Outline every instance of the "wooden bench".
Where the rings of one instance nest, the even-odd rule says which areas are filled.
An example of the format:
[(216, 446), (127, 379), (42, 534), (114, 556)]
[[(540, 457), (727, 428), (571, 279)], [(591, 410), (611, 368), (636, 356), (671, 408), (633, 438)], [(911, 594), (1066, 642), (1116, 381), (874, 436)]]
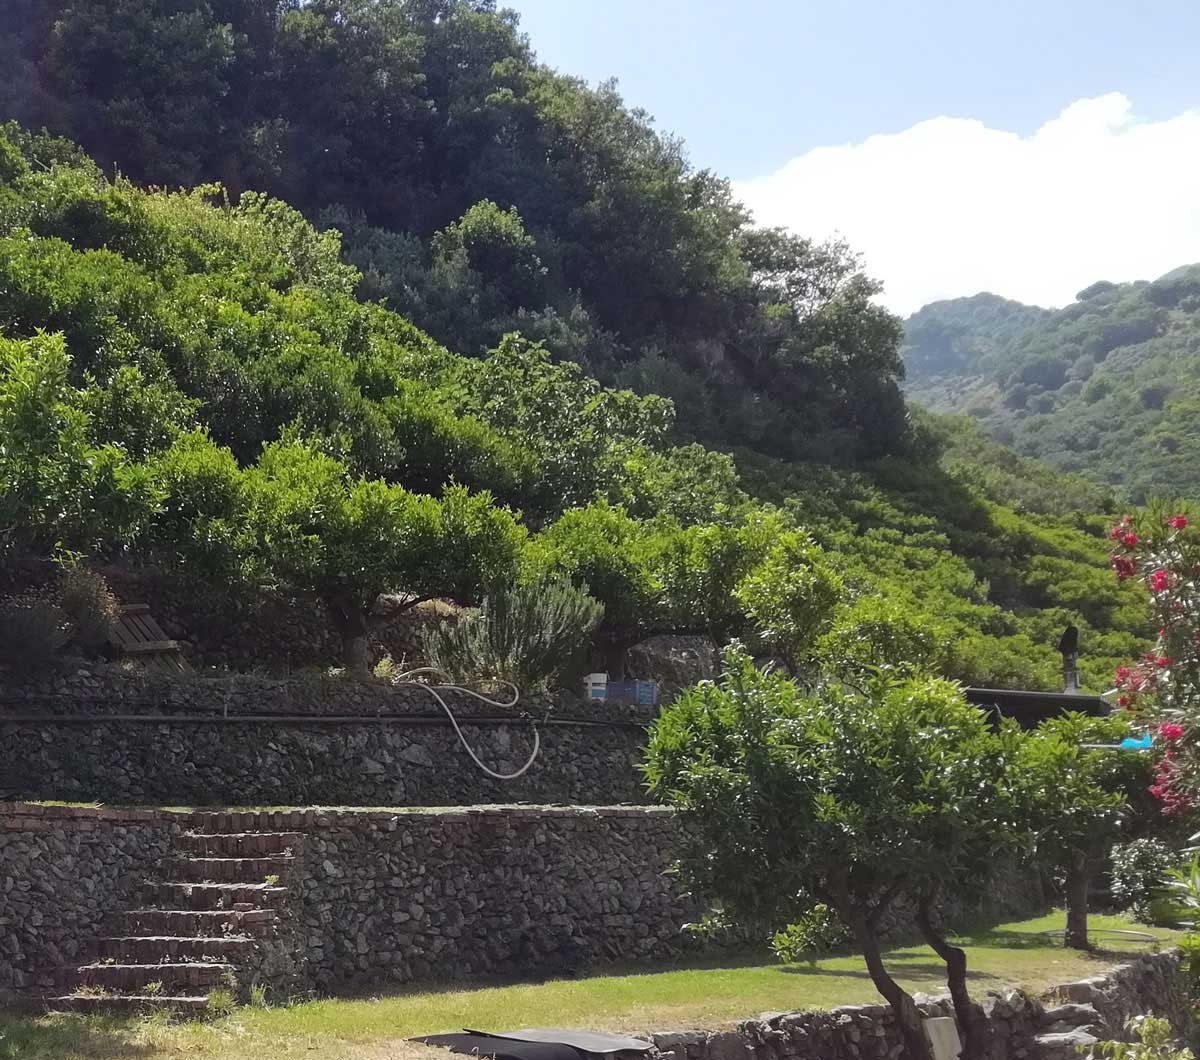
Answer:
[(178, 642), (169, 638), (150, 612), (150, 607), (146, 604), (121, 605), (121, 614), (113, 634), (112, 643), (121, 655), (134, 660), (143, 668), (167, 672), (186, 672), (192, 669), (180, 652)]

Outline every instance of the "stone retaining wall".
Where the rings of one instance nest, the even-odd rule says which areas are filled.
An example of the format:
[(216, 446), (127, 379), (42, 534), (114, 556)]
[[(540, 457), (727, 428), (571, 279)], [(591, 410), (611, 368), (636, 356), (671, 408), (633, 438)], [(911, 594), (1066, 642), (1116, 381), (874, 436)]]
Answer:
[(170, 679), (112, 667), (91, 667), (45, 682), (0, 687), (0, 798), (207, 805), (262, 805), (439, 806), (502, 802), (594, 804), (642, 803), (646, 796), (638, 767), (652, 710), (627, 703), (539, 698), (505, 711), (461, 693), (442, 692), (477, 755), (493, 770), (508, 775), (525, 763), (532, 749), (532, 718), (540, 722), (541, 751), (533, 766), (517, 781), (489, 779), (471, 760), (437, 702), (421, 687), (347, 678), (266, 679), (252, 676)]
[[(1167, 1018), (1181, 1038), (1188, 1041), (1196, 1031), (1177, 952), (1146, 955), (1091, 979), (1056, 987), (1047, 1001), (1013, 990), (981, 998), (990, 1028), (989, 1060), (1078, 1060), (1098, 1040), (1128, 1039), (1124, 1024), (1132, 1016), (1152, 1013)], [(884, 1005), (841, 1006), (831, 1011), (778, 1013), (747, 1021), (726, 1032), (675, 1031), (646, 1034), (666, 1060), (791, 1060), (798, 1057), (819, 1057), (823, 1060), (898, 1060), (904, 1049), (891, 1011)], [(918, 997), (918, 1006), (926, 1018), (953, 1017), (949, 999)]]
[(293, 876), (294, 910), (302, 919), (303, 955), (311, 985), (322, 991), (356, 980), (373, 983), (517, 974), (545, 976), (567, 973), (609, 960), (664, 958), (680, 952), (682, 925), (696, 912), (668, 871), (674, 854), (677, 825), (671, 812), (654, 808), (506, 808), (400, 814), (349, 812), (322, 814), (307, 832), (301, 866)]
[[(408, 810), (301, 809), (236, 812), (129, 811), (0, 804), (0, 939), (12, 925), (16, 941), (0, 944), (0, 983), (19, 988), (43, 985), (99, 936), (104, 915), (121, 911), (141, 880), (151, 877), (179, 831), (297, 833), (272, 934), (271, 962), (282, 971), (265, 984), (277, 995), (312, 990), (331, 993), (345, 985), (513, 975), (556, 976), (612, 960), (662, 959), (692, 944), (681, 928), (699, 912), (669, 871), (679, 843), (679, 821), (672, 811), (657, 807), (504, 806)], [(1015, 885), (989, 889), (991, 902), (1006, 896), (1011, 916), (1031, 913), (1031, 899)]]
[(178, 819), (156, 811), (0, 806), (0, 991), (24, 991), (53, 987), (58, 969), (77, 962), (96, 936), (103, 917), (113, 911), (169, 849), (171, 838), (181, 827)]
[(358, 811), (321, 809), (237, 814), (231, 825), (221, 814), (0, 804), (0, 990), (32, 991), (53, 987), (63, 968), (80, 963), (112, 914), (122, 911), (183, 829), (294, 831), (304, 836), (283, 882), (287, 896), (275, 905), (278, 922), (268, 955), (277, 967), (263, 982), (278, 996), (313, 990), (330, 991), (347, 984), (568, 972), (608, 960), (668, 957), (682, 946), (681, 927), (695, 912), (668, 871), (675, 850), (676, 822), (670, 810), (631, 807), (479, 807), (455, 811)]

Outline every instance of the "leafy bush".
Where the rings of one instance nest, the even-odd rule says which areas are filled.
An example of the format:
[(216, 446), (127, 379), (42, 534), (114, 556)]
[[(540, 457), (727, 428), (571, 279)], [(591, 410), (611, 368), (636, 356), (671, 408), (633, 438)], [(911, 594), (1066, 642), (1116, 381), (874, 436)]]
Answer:
[(1098, 1042), (1095, 1047), (1096, 1054), (1108, 1060), (1193, 1060), (1193, 1052), (1180, 1042), (1167, 1019), (1146, 1015), (1132, 1018), (1126, 1025), (1127, 1032), (1134, 1038), (1135, 1042), (1109, 1041)]
[(849, 941), (849, 933), (834, 911), (824, 904), (817, 903), (799, 919), (774, 935), (771, 941), (771, 949), (779, 960), (790, 963), (813, 959)]
[(603, 606), (565, 579), (544, 577), (534, 582), (490, 594), (479, 609), (455, 624), (430, 627), (424, 633), (425, 653), (431, 664), (458, 681), (507, 680), (525, 691), (543, 688), (574, 661), (603, 615)]
[(33, 674), (49, 669), (55, 662), (71, 636), (71, 625), (65, 613), (56, 605), (40, 600), (14, 600), (0, 607), (0, 663), (21, 674)]
[(120, 616), (120, 605), (104, 577), (74, 562), (65, 571), (61, 580), (58, 595), (58, 604), (72, 626), (72, 638), (77, 647), (87, 652), (95, 652), (107, 644)]
[(1173, 862), (1172, 850), (1163, 841), (1152, 838), (1140, 838), (1114, 847), (1112, 852), (1111, 893), (1119, 909), (1132, 911), (1136, 919), (1144, 921), (1149, 917), (1150, 904), (1162, 891)]

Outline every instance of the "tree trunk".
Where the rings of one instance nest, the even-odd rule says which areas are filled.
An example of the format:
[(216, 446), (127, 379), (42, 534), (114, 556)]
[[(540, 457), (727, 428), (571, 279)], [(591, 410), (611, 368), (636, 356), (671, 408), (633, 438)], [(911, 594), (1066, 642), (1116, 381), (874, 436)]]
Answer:
[(624, 679), (626, 670), (626, 661), (629, 648), (628, 644), (623, 641), (608, 641), (603, 646), (602, 652), (604, 669), (611, 681), (619, 681)]
[(370, 672), (368, 639), (370, 628), (367, 612), (354, 600), (347, 597), (331, 597), (325, 601), (332, 623), (342, 642), (342, 663), (349, 672), (364, 675)]
[(1066, 896), (1067, 918), (1065, 938), (1065, 945), (1072, 949), (1086, 950), (1090, 948), (1088, 937), (1088, 896), (1090, 879), (1089, 860), (1086, 854), (1073, 853), (1069, 865), (1066, 878)]
[(872, 982), (894, 1012), (909, 1060), (934, 1060), (931, 1048), (925, 1035), (921, 1016), (911, 996), (887, 973), (874, 927), (869, 923), (867, 913), (847, 895), (843, 894), (833, 898), (840, 917), (853, 934), (863, 954)]
[(937, 888), (923, 892), (918, 904), (916, 922), (925, 941), (946, 964), (947, 981), (955, 1013), (962, 1035), (962, 1048), (959, 1060), (983, 1060), (988, 1054), (991, 1034), (989, 1025), (980, 1006), (970, 998), (967, 983), (967, 956), (961, 948), (951, 945), (933, 924), (932, 914), (937, 896)]

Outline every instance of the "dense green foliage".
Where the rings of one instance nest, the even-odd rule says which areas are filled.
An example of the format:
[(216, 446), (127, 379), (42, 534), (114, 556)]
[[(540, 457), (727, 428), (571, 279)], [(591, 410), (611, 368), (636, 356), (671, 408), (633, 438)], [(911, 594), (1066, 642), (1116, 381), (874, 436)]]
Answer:
[[(66, 143), (7, 129), (8, 179), (0, 183), (0, 390), (0, 423), (9, 442), (0, 460), (2, 540), (46, 553), (54, 547), (158, 554), (210, 584), (273, 583), (326, 600), (349, 638), (380, 591), (455, 596), (467, 603), (517, 569), (563, 573), (589, 588), (607, 607), (598, 646), (615, 654), (653, 632), (681, 630), (745, 636), (797, 666), (823, 630), (858, 625), (865, 665), (880, 665), (881, 615), (868, 613), (885, 596), (910, 630), (886, 629), (945, 673), (981, 684), (1056, 687), (1058, 664), (1051, 644), (1068, 621), (1084, 630), (1084, 676), (1094, 688), (1140, 647), (1146, 616), (1135, 588), (1115, 585), (1104, 570), (1103, 520), (1064, 513), (1064, 497), (1095, 510), (1106, 499), (1011, 458), (946, 424), (916, 423), (917, 458), (884, 458), (855, 470), (782, 461), (745, 448), (730, 455), (673, 441), (679, 434), (670, 400), (607, 388), (529, 342), (507, 336), (487, 358), (456, 357), (392, 312), (354, 299), (356, 273), (340, 261), (337, 234), (319, 233), (283, 203), (248, 194), (234, 207), (213, 187), (186, 193), (147, 192), (103, 178)], [(474, 521), (450, 553), (441, 495), (452, 482)], [(491, 510), (505, 504), (536, 537), (526, 556), (521, 527)]]
[[(975, 684), (1057, 687), (1056, 634), (1070, 621), (1082, 628), (1084, 680), (1099, 691), (1116, 664), (1140, 650), (1147, 626), (1137, 591), (1104, 578), (1101, 512), (1112, 508), (1104, 493), (1000, 449), (962, 423), (907, 416), (898, 397), (898, 323), (870, 301), (874, 289), (847, 248), (754, 228), (722, 179), (690, 165), (681, 148), (605, 85), (595, 89), (540, 66), (509, 14), (466, 0), (120, 0), (16, 0), (0, 9), (0, 112), (74, 136), (99, 158), (99, 167), (69, 142), (7, 126), (0, 150), (0, 425), (16, 442), (0, 462), (0, 539), (29, 547), (158, 553), (217, 584), (268, 583), (323, 598), (349, 637), (381, 590), (458, 596), (468, 605), (514, 571), (563, 573), (591, 588), (607, 607), (597, 640), (615, 670), (628, 643), (664, 629), (740, 635), (799, 670), (820, 636), (857, 646), (845, 663), (873, 670), (915, 651), (923, 663)], [(451, 483), (466, 489), (479, 511), (511, 511), (511, 558), (422, 571), (444, 492)], [(287, 463), (311, 463), (329, 489), (281, 487)], [(403, 535), (406, 562), (342, 562)], [(222, 182), (179, 194), (100, 176), (114, 166), (140, 183)], [(482, 517), (468, 551), (485, 545), (504, 518)], [(1016, 327), (998, 311), (996, 335)]]
[(720, 901), (725, 914), (754, 930), (783, 933), (782, 946), (811, 933), (804, 923), (818, 901), (833, 910), (863, 953), (873, 982), (895, 1010), (911, 1056), (929, 1057), (912, 999), (888, 974), (877, 939), (886, 917), (902, 894), (916, 904), (921, 932), (946, 963), (956, 1010), (966, 1033), (965, 1057), (978, 1060), (986, 1053), (978, 1033), (983, 1018), (967, 993), (965, 956), (936, 929), (933, 915), (941, 890), (979, 889), (1007, 849), (1014, 849), (1027, 828), (1009, 769), (1022, 736), (1010, 721), (996, 733), (951, 683), (917, 675), (900, 680), (877, 678), (851, 688), (833, 679), (808, 693), (778, 673), (763, 673), (737, 648), (727, 651), (721, 681), (698, 684), (666, 709), (652, 727), (645, 767), (652, 793), (680, 809), (689, 826), (680, 865), (696, 892)]
[(428, 626), (423, 635), (424, 650), (428, 663), (456, 682), (505, 681), (522, 690), (542, 690), (554, 679), (568, 675), (589, 642), (590, 635), (603, 616), (603, 606), (567, 580), (542, 577), (515, 586), (498, 589), (486, 596), (478, 610), (469, 613), (456, 623)]
[(1135, 752), (1113, 750), (1129, 732), (1128, 719), (1119, 714), (1099, 719), (1072, 713), (1043, 721), (1035, 734), (1021, 742), (1014, 767), (1020, 802), (1026, 807), (1026, 816), (1033, 821), (1037, 851), (1045, 863), (1062, 871), (1067, 909), (1066, 945), (1076, 948), (1089, 949), (1087, 927), (1089, 882), (1100, 866), (1129, 811), (1131, 800), (1144, 789), (1149, 778), (1145, 761)]
[(1138, 505), (1155, 495), (1200, 496), (1200, 452), (1196, 427), (1200, 416), (1200, 266), (1184, 266), (1150, 283), (1096, 283), (1081, 292), (1074, 303), (1057, 311), (1040, 310), (984, 295), (931, 304), (909, 319), (904, 353), (909, 371), (909, 396), (932, 410), (967, 412), (993, 437), (1023, 453), (1118, 489)]
[(538, 64), (512, 13), (479, 0), (13, 0), (0, 8), (0, 115), (67, 136), (135, 181), (172, 187), (220, 180), (234, 193), (264, 191), (341, 230), (364, 297), (381, 298), (452, 349), (477, 356), (516, 328), (602, 379), (677, 398), (681, 429), (704, 442), (753, 445), (779, 456), (840, 461), (902, 449), (905, 435), (896, 320), (870, 301), (876, 290), (845, 247), (754, 228), (724, 179), (690, 165), (679, 142), (657, 132), (646, 114), (626, 108), (612, 85), (593, 88)]

